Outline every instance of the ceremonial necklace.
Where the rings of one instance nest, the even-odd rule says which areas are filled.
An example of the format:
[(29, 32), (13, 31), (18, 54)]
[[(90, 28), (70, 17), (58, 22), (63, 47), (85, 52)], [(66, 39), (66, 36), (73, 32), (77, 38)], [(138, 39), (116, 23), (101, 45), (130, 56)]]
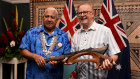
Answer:
[[(55, 37), (54, 35), (50, 44), (48, 44), (45, 38), (45, 36), (44, 32), (40, 32), (41, 42), (43, 49), (44, 55), (47, 56), (50, 54), (54, 47), (57, 39), (57, 34)], [(51, 47), (47, 50), (46, 47), (47, 46)], [(46, 46), (45, 47), (45, 45), (46, 45)]]
[(43, 34), (43, 40), (47, 47), (48, 46), (52, 46), (54, 39), (54, 35), (50, 44), (48, 44), (45, 38), (44, 32)]

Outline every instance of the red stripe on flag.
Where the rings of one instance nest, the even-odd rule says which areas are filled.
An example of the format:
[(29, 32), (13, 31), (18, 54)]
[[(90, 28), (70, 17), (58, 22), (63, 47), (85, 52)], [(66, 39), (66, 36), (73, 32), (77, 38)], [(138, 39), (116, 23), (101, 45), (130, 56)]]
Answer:
[(101, 18), (98, 19), (103, 22), (105, 21)]
[(75, 72), (73, 70), (72, 75), (73, 79), (75, 79)]
[(62, 18), (60, 19), (63, 24), (65, 24), (65, 22)]
[(125, 34), (125, 31), (123, 30), (118, 26), (117, 25), (117, 29), (118, 29)]
[(71, 11), (71, 0), (69, 0), (69, 15)]
[(107, 6), (109, 13), (110, 11), (110, 1), (108, 1), (108, 8)]

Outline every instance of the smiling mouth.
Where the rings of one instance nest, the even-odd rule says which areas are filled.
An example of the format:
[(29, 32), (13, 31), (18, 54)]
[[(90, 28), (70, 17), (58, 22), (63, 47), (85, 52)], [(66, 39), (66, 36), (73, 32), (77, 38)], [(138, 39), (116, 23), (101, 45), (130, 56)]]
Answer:
[(88, 19), (86, 18), (88, 17), (83, 17), (79, 19), (82, 21)]
[(47, 25), (51, 25), (53, 23), (48, 22)]

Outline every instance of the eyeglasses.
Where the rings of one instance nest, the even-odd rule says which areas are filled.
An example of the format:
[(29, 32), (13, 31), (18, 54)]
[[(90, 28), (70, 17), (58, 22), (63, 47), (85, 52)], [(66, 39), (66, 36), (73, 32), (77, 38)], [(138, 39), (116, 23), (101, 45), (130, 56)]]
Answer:
[(89, 13), (87, 12), (93, 12), (91, 11), (83, 11), (81, 12), (77, 12), (77, 15), (83, 15), (81, 14), (86, 15)]

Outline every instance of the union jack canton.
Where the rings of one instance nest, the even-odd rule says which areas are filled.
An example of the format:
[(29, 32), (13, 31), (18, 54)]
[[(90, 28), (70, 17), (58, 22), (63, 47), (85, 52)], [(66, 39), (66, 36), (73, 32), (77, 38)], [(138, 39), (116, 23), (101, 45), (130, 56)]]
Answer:
[(63, 12), (61, 19), (59, 20), (61, 20), (59, 24), (59, 28), (64, 31), (68, 33), (68, 36), (70, 40), (71, 38), (74, 34), (75, 30), (76, 32), (78, 28), (79, 30), (80, 26), (76, 15), (75, 9), (73, 4), (73, 0), (67, 0), (66, 2), (66, 6), (65, 4)]

